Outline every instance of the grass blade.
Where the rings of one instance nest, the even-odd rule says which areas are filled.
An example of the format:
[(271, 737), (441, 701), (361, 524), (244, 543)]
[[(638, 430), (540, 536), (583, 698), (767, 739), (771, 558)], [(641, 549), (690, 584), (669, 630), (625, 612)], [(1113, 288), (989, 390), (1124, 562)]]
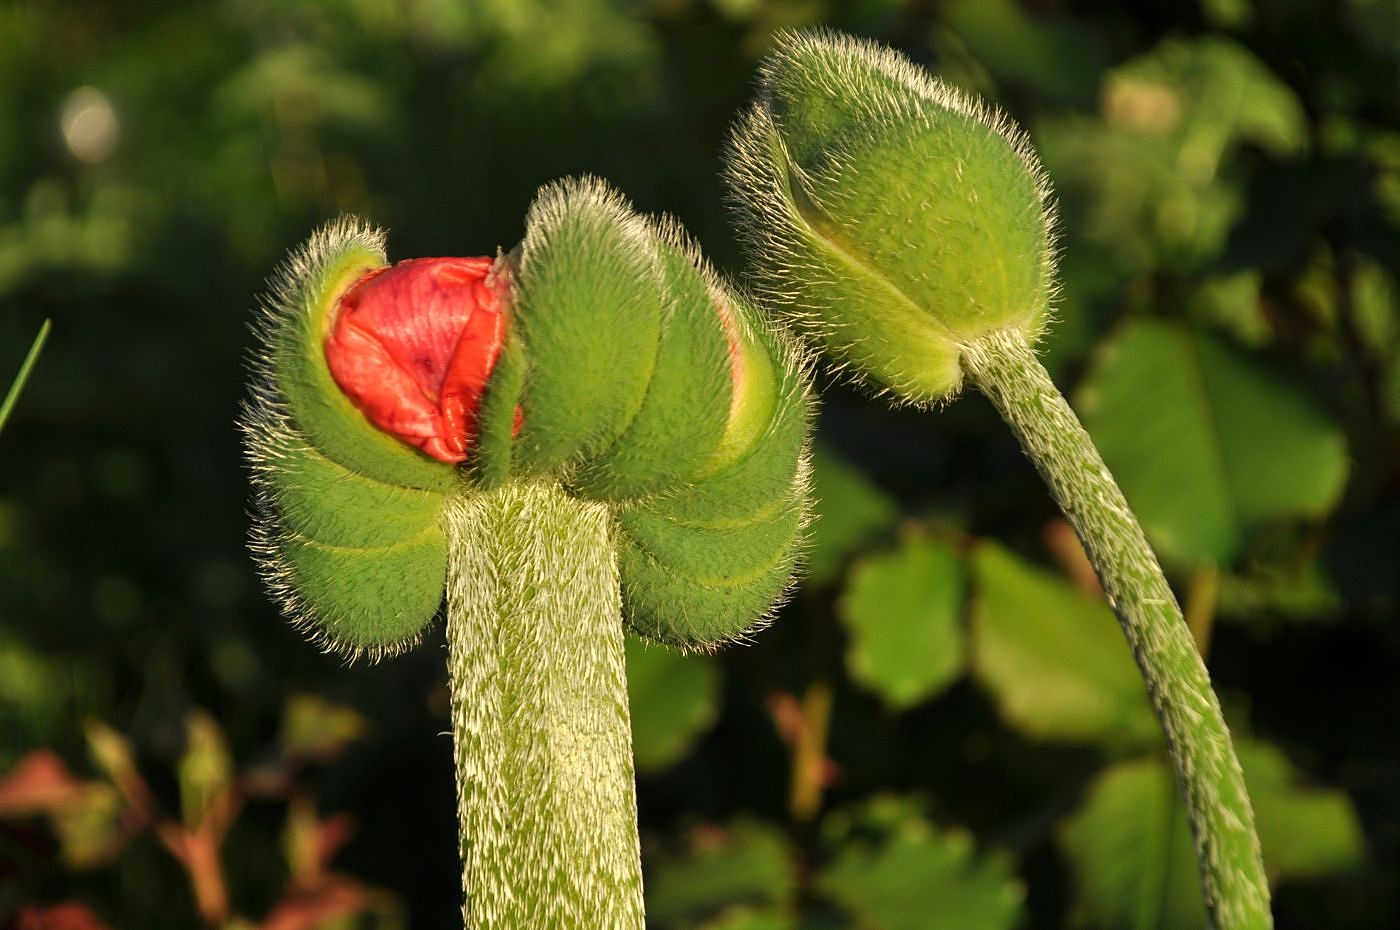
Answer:
[(19, 396), (42, 350), (51, 329), (51, 320), (46, 319), (35, 338), (20, 369), (0, 406), (0, 431), (2, 431)]

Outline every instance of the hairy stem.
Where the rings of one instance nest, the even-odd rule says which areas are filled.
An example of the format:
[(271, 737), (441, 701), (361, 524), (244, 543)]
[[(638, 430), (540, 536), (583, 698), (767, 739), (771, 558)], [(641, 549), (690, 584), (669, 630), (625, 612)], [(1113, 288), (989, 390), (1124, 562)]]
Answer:
[(513, 483), (488, 492), (456, 497), (444, 511), (451, 548), (447, 600), (447, 627), (466, 925), (473, 930), (639, 930), (643, 925), (642, 889), (618, 571), (609, 515), (604, 505), (575, 499), (554, 485)]
[(1207, 672), (1175, 598), (1134, 515), (1083, 427), (1019, 333), (998, 330), (963, 348), (963, 367), (970, 380), (988, 396), (1016, 434), (1080, 537), (1130, 644), (1161, 725), (1187, 808), (1212, 923), (1219, 930), (1258, 930), (1272, 926), (1268, 890), (1250, 803), (1233, 746)]

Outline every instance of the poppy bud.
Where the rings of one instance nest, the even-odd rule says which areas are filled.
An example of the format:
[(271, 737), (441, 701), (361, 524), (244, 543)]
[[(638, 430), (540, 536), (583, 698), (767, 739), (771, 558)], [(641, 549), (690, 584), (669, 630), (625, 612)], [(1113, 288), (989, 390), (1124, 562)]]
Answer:
[(427, 258), (403, 261), (389, 268), (370, 271), (341, 297), (325, 346), (327, 365), (338, 386), (374, 425), (438, 460), (455, 464), (466, 460), (475, 433), (477, 410), (505, 335), (508, 285), (505, 274), (495, 274), (491, 258)]
[(727, 178), (767, 296), (809, 336), (862, 376), (914, 403), (927, 403), (950, 395), (961, 385), (960, 347), (995, 329), (1014, 328), (1031, 340), (1043, 324), (1054, 289), (1053, 216), (1043, 172), (1025, 136), (1001, 114), (939, 81), (884, 46), (823, 32), (784, 34), (762, 68), (760, 98), (736, 128), (729, 146)]
[(640, 635), (689, 648), (707, 648), (745, 635), (764, 621), (787, 588), (801, 548), (809, 498), (805, 447), (810, 403), (799, 354), (779, 332), (763, 323), (749, 298), (720, 280), (676, 223), (639, 217), (622, 197), (598, 180), (584, 179), (546, 186), (527, 216), (525, 240), (508, 258), (420, 258), (388, 266), (381, 234), (350, 221), (330, 225), (294, 255), (276, 281), (262, 329), (256, 381), (243, 419), (261, 512), (253, 543), (270, 586), (292, 620), (328, 647), (349, 655), (389, 656), (415, 643), (441, 606), (449, 564), (441, 516), (448, 501), (520, 481), (556, 483), (575, 498), (606, 503), (612, 515), (625, 621)]

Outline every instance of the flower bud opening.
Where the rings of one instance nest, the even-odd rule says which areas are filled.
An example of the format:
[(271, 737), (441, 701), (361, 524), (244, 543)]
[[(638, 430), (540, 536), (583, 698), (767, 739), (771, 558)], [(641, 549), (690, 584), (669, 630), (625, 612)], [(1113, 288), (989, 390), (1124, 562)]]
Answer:
[(367, 273), (340, 298), (325, 344), (326, 362), (337, 385), (375, 426), (436, 459), (453, 464), (465, 461), (475, 435), (478, 406), (505, 339), (509, 301), (509, 281), (489, 257), (413, 259)]

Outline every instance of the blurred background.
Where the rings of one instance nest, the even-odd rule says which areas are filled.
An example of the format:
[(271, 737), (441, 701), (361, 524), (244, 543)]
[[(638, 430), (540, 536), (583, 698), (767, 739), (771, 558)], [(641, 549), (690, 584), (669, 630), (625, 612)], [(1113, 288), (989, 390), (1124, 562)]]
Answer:
[[(1062, 207), (1064, 290), (1045, 358), (1117, 472), (1176, 585), (1231, 719), (1256, 805), (1280, 927), (1395, 927), (1400, 859), (1400, 4), (1392, 0), (852, 0), (219, 0), (211, 2), (4, 0), (0, 4), (0, 391), (47, 317), (54, 332), (0, 441), (0, 927), (458, 928), (458, 875), (442, 632), (403, 659), (349, 669), (300, 640), (266, 600), (246, 555), (248, 489), (236, 429), (254, 301), (274, 263), (319, 224), (350, 211), (390, 228), (390, 257), (492, 253), (515, 244), (536, 186), (581, 171), (609, 177), (645, 210), (674, 212), (726, 271), (743, 274), (717, 176), (722, 142), (775, 28), (822, 23), (892, 44), (949, 81), (995, 100), (1027, 128), (1042, 153)], [(1075, 540), (987, 402), (971, 395), (935, 413), (896, 412), (823, 378), (815, 480), (822, 501), (807, 583), (757, 643), (706, 659), (632, 647), (629, 656), (650, 924), (661, 929), (1204, 928), (1189, 840), (1138, 676)]]

